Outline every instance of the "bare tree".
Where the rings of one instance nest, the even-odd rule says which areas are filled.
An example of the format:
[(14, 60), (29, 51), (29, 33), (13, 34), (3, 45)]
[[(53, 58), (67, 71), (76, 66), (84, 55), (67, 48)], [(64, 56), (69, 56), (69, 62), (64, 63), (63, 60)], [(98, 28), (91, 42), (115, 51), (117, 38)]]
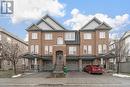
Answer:
[(119, 66), (121, 61), (122, 61), (124, 57), (126, 59), (128, 57), (129, 49), (128, 48), (130, 44), (128, 42), (126, 45), (122, 39), (119, 40), (115, 40), (114, 43), (115, 46), (114, 51), (114, 57), (116, 58), (117, 68), (117, 73), (121, 72), (120, 71), (120, 66)]
[(13, 66), (14, 75), (15, 74), (17, 74), (16, 66), (18, 62), (19, 59), (21, 59), (20, 55), (23, 53), (23, 49), (19, 47), (20, 46), (16, 43), (14, 43), (4, 42), (4, 41), (0, 43), (1, 47), (1, 56), (3, 60), (11, 61), (11, 63)]

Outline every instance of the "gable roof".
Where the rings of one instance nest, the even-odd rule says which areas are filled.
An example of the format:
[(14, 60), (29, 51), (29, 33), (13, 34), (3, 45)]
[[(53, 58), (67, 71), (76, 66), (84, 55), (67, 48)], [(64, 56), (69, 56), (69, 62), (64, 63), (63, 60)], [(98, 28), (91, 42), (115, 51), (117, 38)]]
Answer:
[(98, 19), (95, 17), (91, 19), (88, 23), (83, 26), (80, 30), (89, 30), (102, 29), (112, 29), (112, 27), (107, 24), (108, 23), (102, 22)]
[(95, 29), (112, 29), (112, 27), (107, 24), (108, 23), (103, 22)]
[[(57, 30), (67, 30), (60, 24), (47, 14), (48, 15), (46, 15), (42, 18), (50, 25)], [(50, 24), (50, 22), (51, 22), (51, 23)], [(54, 27), (54, 25), (55, 25), (55, 26)]]
[[(52, 30), (55, 30), (55, 28), (52, 27), (50, 24), (49, 24), (42, 18), (36, 25), (39, 26), (39, 24), (44, 23), (46, 24), (46, 27), (48, 27), (51, 28)], [(45, 30), (44, 29), (39, 27), (41, 30)], [(45, 29), (46, 30), (46, 29)]]
[(42, 30), (35, 24), (33, 24), (26, 29), (27, 31), (32, 30)]
[(102, 22), (98, 19), (95, 17), (91, 19), (88, 23), (83, 26), (80, 30), (82, 30), (87, 26), (94, 21), (98, 24), (100, 25)]

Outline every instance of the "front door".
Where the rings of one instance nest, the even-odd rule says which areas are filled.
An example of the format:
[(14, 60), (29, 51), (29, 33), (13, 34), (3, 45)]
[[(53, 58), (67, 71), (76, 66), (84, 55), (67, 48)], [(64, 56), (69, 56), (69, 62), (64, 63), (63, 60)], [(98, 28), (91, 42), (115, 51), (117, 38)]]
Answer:
[(63, 51), (57, 51), (56, 54), (56, 65), (63, 65)]

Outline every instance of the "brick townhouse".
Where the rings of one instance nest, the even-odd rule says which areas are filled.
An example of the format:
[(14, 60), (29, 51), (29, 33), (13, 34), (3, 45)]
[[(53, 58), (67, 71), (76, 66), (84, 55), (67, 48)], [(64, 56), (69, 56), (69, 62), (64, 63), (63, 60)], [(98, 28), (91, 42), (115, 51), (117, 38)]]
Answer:
[(108, 52), (108, 45), (109, 35), (109, 31), (111, 28), (109, 25), (104, 22), (102, 22), (96, 18), (95, 17), (86, 24), (79, 30), (76, 30), (66, 29), (52, 18), (48, 15), (47, 15), (43, 17), (35, 24), (33, 24), (29, 27), (27, 29), (29, 37), (29, 51), (31, 54), (38, 55), (35, 57), (36, 56), (29, 58), (29, 62), (30, 68), (31, 69), (35, 68), (31, 66), (35, 65), (39, 67), (37, 68), (42, 71), (46, 71), (53, 70), (55, 64), (61, 63), (64, 65), (62, 66), (67, 66), (68, 70), (77, 70), (81, 71), (85, 65), (92, 64), (102, 65), (106, 65), (107, 61), (103, 56), (104, 54)]

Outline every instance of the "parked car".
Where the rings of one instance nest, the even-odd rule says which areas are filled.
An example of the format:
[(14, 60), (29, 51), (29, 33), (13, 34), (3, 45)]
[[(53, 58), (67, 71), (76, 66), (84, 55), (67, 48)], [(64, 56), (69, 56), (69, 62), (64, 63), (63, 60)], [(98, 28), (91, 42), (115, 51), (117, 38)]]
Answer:
[(95, 74), (93, 73), (99, 74), (103, 74), (104, 71), (102, 67), (98, 65), (88, 65), (86, 66), (85, 66), (83, 70), (84, 72), (88, 72), (90, 74)]

